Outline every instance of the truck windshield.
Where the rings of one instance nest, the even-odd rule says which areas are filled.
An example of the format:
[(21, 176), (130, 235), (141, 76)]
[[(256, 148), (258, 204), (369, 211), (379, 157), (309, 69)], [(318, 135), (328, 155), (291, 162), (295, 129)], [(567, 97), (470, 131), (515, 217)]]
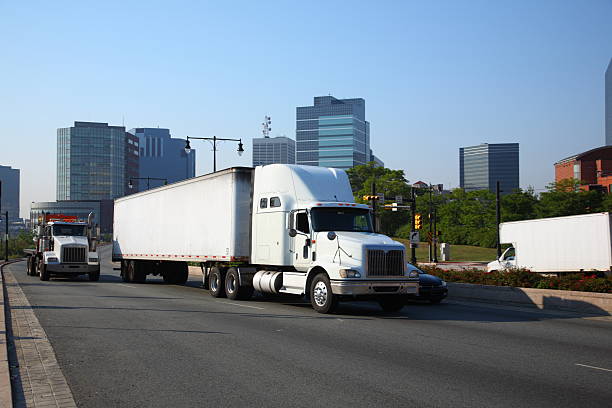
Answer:
[(312, 223), (314, 231), (342, 231), (365, 232), (373, 232), (370, 211), (366, 209), (350, 208), (343, 209), (337, 208), (314, 208), (311, 212)]
[(85, 226), (81, 225), (53, 225), (52, 232), (53, 236), (85, 236)]

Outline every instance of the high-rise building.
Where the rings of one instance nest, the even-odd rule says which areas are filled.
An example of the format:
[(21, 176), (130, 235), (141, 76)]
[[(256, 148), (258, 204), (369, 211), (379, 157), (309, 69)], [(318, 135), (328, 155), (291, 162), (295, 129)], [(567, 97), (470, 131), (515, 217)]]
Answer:
[(347, 99), (337, 99), (331, 96), (314, 97), (314, 106), (296, 107), (296, 164), (320, 166), (347, 169), (357, 165), (363, 165), (370, 161), (370, 147), (369, 124), (365, 119), (365, 100), (361, 98)]
[(170, 183), (190, 178), (195, 176), (195, 164), (196, 152), (193, 148), (190, 153), (186, 154), (184, 149), (186, 143), (186, 139), (172, 138), (169, 129), (159, 128), (135, 128), (128, 131), (138, 138), (139, 148), (139, 163), (140, 191), (163, 185), (164, 182), (159, 180), (142, 180), (142, 178), (153, 178), (164, 179)]
[(139, 140), (137, 136), (126, 131), (125, 138), (125, 182), (126, 180), (124, 195), (128, 195), (138, 191), (139, 183)]
[[(10, 166), (4, 166), (0, 165), (1, 196), (0, 205), (1, 218), (4, 220), (5, 211), (9, 213), (9, 220), (16, 220), (20, 218), (19, 216), (20, 202), (19, 200), (20, 196), (20, 170), (11, 168)], [(3, 229), (1, 233), (5, 233)]]
[(612, 145), (612, 59), (611, 59), (605, 74), (605, 139), (606, 145)]
[(253, 139), (253, 152), (252, 154), (253, 166), (272, 164), (276, 163), (289, 164), (295, 164), (295, 140), (286, 137), (281, 136), (272, 138), (266, 137)]
[(124, 195), (126, 182), (125, 177), (125, 143), (125, 126), (110, 126), (106, 123), (90, 122), (80, 122), (76, 121), (73, 127), (57, 129), (57, 200), (96, 200), (113, 199)]
[(488, 144), (484, 143), (476, 146), (465, 147), (459, 148), (460, 172), (460, 187), (467, 191), (482, 190), (487, 189), (494, 192), (496, 188), (496, 182), (500, 181), (500, 189), (505, 193), (510, 193), (519, 188), (519, 143)]

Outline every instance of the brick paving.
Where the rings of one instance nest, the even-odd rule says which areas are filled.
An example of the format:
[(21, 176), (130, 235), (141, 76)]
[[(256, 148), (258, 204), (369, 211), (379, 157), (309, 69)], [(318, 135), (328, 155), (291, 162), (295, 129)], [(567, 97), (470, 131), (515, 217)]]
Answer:
[(73, 408), (77, 406), (75, 402), (70, 389), (56, 359), (54, 351), (29, 302), (11, 272), (4, 270), (4, 276), (10, 313), (9, 350), (9, 357), (14, 407), (50, 407)]

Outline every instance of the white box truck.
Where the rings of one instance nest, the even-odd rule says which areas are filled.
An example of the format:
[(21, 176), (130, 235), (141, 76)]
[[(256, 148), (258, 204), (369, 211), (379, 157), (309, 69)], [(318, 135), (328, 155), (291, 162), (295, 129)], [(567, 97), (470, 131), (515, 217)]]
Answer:
[(184, 283), (187, 279), (188, 269), (187, 262), (197, 262), (202, 266), (204, 285), (214, 297), (226, 296), (232, 299), (249, 299), (255, 290), (263, 293), (308, 295), (315, 310), (322, 313), (332, 312), (338, 301), (345, 299), (369, 299), (378, 301), (385, 311), (398, 310), (405, 305), (406, 295), (418, 293), (418, 273), (407, 268), (404, 245), (385, 236), (373, 232), (371, 210), (366, 204), (355, 204), (347, 174), (342, 170), (310, 166), (274, 164), (255, 168), (236, 167), (135, 194), (115, 200), (114, 214), (113, 261), (121, 262), (121, 276), (127, 282), (144, 282), (148, 274), (161, 275), (167, 283)]
[(537, 219), (513, 222), (500, 223), (500, 243), (511, 245), (498, 260), (489, 263), (487, 267), (488, 272), (519, 268), (524, 268), (533, 272), (544, 273), (593, 272), (610, 272), (612, 267), (611, 221), (609, 213), (596, 213), (582, 215)]

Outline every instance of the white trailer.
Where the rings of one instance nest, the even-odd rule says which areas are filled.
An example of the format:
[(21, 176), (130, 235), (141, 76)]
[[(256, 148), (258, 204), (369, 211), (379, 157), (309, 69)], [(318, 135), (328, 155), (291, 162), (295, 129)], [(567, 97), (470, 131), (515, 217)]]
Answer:
[(197, 262), (202, 266), (204, 285), (213, 296), (240, 299), (250, 298), (254, 290), (269, 293), (308, 295), (314, 308), (320, 312), (330, 312), (341, 299), (375, 299), (386, 310), (400, 310), (409, 295), (418, 292), (418, 275), (406, 267), (405, 246), (385, 236), (373, 232), (370, 207), (355, 203), (345, 171), (318, 167), (276, 164), (251, 168), (237, 167), (198, 177), (132, 195), (115, 200), (114, 218), (113, 261), (120, 261), (122, 278), (126, 281), (144, 282), (148, 274), (161, 275), (167, 283), (184, 283), (187, 279), (187, 262)]
[(516, 268), (524, 268), (533, 272), (546, 273), (591, 272), (609, 272), (612, 267), (611, 221), (609, 213), (590, 214), (530, 220), (504, 223), (500, 224), (500, 240), (502, 244), (512, 244), (499, 259), (488, 264), (488, 271), (493, 271)]

